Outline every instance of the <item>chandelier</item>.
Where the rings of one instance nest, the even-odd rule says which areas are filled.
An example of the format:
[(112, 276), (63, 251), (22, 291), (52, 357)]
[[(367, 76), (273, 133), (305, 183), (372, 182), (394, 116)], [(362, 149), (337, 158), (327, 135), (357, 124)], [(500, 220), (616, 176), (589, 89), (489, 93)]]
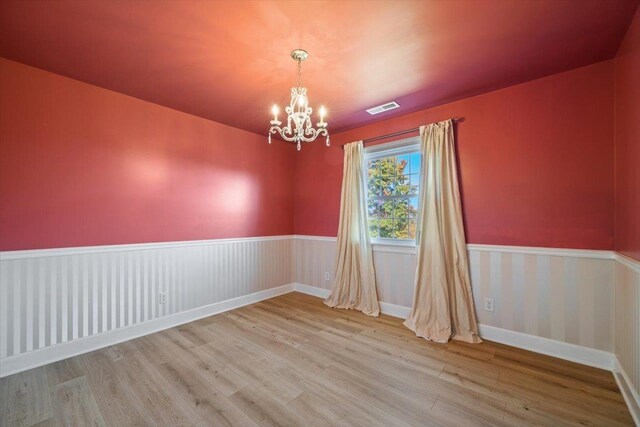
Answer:
[(287, 126), (281, 127), (282, 122), (278, 120), (279, 109), (277, 105), (272, 106), (272, 113), (274, 117), (270, 122), (271, 126), (269, 130), (268, 140), (271, 145), (271, 134), (279, 134), (286, 142), (295, 143), (298, 151), (301, 150), (301, 144), (314, 141), (318, 136), (326, 136), (326, 146), (330, 145), (329, 134), (327, 128), (328, 123), (324, 121), (326, 110), (322, 105), (319, 110), (319, 121), (314, 129), (312, 122), (311, 115), (313, 110), (309, 105), (307, 93), (307, 88), (302, 86), (301, 62), (308, 58), (308, 54), (305, 50), (297, 49), (291, 52), (291, 57), (298, 62), (298, 86), (291, 89), (291, 100), (289, 105), (285, 109), (287, 116)]

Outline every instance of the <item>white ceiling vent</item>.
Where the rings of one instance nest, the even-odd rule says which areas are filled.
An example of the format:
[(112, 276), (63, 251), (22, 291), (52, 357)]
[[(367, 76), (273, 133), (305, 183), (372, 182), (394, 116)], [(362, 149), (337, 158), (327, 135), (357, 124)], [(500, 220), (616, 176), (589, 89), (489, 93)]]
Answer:
[(371, 115), (374, 115), (382, 113), (391, 110), (401, 107), (398, 103), (394, 101), (395, 102), (390, 102), (382, 105), (371, 108), (365, 111)]

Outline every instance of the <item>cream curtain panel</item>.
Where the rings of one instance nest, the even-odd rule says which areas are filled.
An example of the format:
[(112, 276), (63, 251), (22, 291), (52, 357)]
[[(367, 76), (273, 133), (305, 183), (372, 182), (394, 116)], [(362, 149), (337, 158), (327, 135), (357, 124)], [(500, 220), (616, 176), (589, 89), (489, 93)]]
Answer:
[(370, 316), (378, 316), (380, 311), (377, 293), (372, 251), (368, 228), (365, 187), (365, 171), (363, 163), (363, 141), (349, 143), (344, 146), (344, 161), (339, 228), (337, 237), (338, 249), (335, 275), (330, 296), (323, 302), (330, 307), (359, 310)]
[(417, 265), (413, 306), (409, 315), (404, 324), (418, 336), (438, 342), (445, 342), (452, 339), (475, 343), (480, 343), (471, 289), (459, 191), (452, 121), (448, 121), (422, 126), (420, 130), (423, 161), (418, 219), (418, 240)]

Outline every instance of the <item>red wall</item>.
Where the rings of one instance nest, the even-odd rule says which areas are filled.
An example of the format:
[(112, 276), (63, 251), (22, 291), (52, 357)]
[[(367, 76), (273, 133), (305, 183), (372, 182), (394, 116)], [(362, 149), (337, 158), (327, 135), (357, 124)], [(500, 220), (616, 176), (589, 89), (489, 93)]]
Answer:
[[(465, 118), (456, 129), (467, 240), (474, 243), (603, 249), (614, 248), (613, 89), (614, 61), (608, 61), (333, 135), (331, 149), (321, 143), (307, 144), (299, 154), (283, 143), (266, 144), (266, 138), (12, 62), (0, 59), (0, 250), (22, 249), (286, 234), (336, 235), (337, 230), (343, 155), (338, 144), (404, 129), (456, 116)], [(638, 15), (615, 64), (616, 86), (616, 249), (638, 258), (638, 119), (638, 81), (632, 78), (638, 71)]]
[(615, 111), (614, 115), (615, 123), (615, 250), (640, 261), (640, 8), (638, 8), (627, 34), (615, 60)]
[(25, 249), (289, 234), (293, 231), (292, 171), (295, 151), (291, 147), (280, 144), (267, 145), (266, 137), (243, 131), (6, 60), (0, 59), (0, 246), (0, 250)]
[(296, 234), (335, 236), (337, 232), (342, 164), (342, 154), (339, 144), (414, 127), (452, 117), (461, 117), (465, 120), (458, 124), (456, 132), (465, 223), (468, 243), (572, 248), (613, 249), (613, 62), (607, 61), (559, 74), (355, 129), (332, 136), (332, 146), (329, 150), (321, 143), (306, 145), (296, 160), (294, 196), (295, 200), (294, 229)]

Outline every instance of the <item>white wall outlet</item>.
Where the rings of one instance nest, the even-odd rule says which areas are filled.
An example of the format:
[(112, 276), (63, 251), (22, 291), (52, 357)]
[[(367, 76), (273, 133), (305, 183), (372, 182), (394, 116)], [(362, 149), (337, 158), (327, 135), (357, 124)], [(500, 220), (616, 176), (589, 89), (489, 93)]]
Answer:
[(325, 280), (328, 281), (330, 280), (330, 274), (329, 272), (325, 272)]
[(161, 304), (166, 304), (167, 302), (167, 296), (166, 292), (159, 292), (158, 299), (158, 303)]
[(492, 298), (484, 298), (484, 309), (485, 311), (494, 312), (495, 310), (495, 300)]

